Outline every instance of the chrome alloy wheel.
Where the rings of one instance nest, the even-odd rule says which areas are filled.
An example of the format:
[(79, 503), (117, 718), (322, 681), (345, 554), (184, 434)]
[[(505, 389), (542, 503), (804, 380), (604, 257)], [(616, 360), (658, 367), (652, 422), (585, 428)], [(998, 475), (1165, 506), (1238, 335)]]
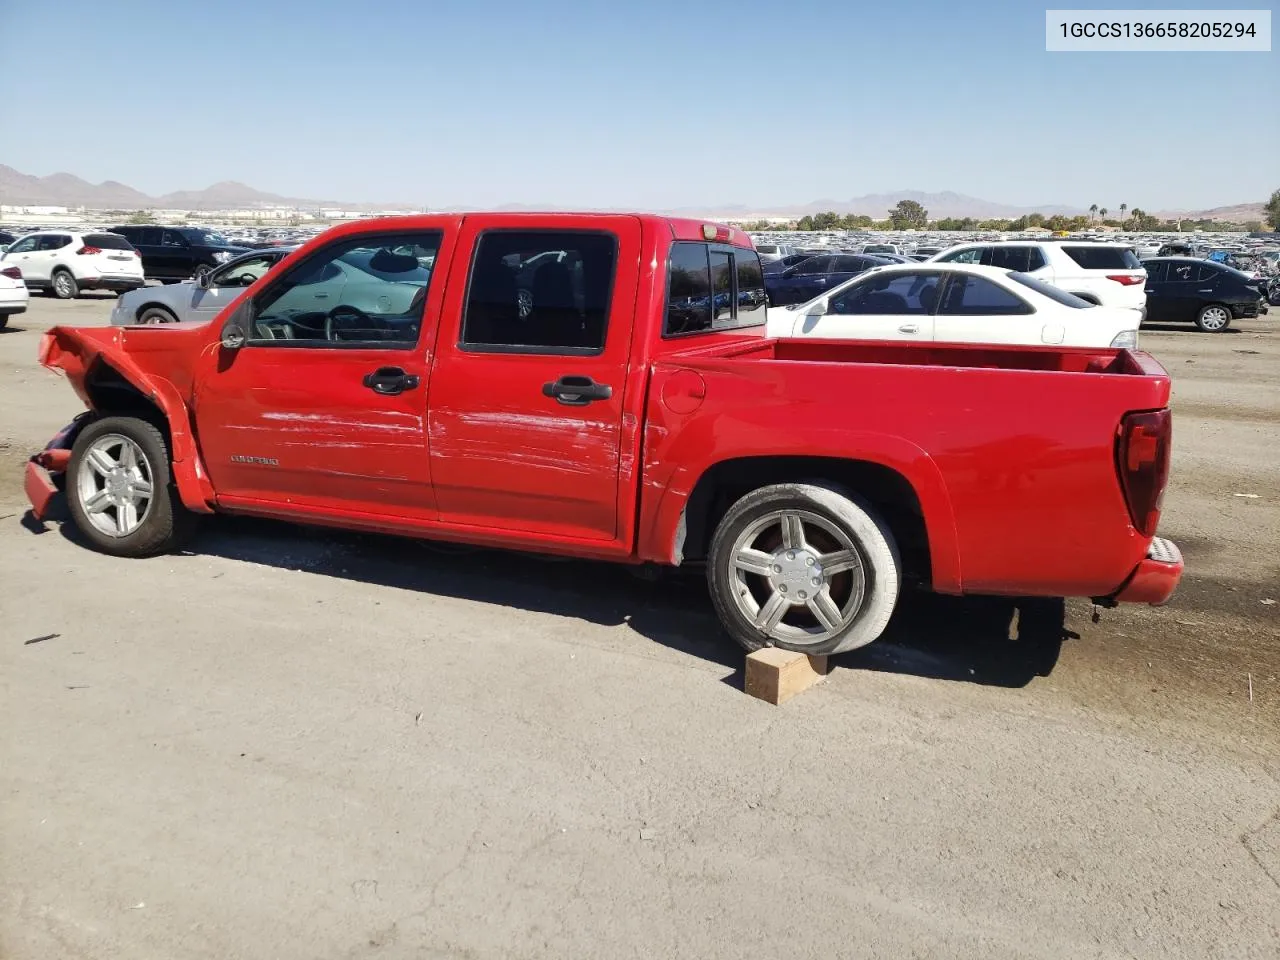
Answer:
[(82, 459), (76, 480), (76, 492), (85, 515), (98, 531), (108, 536), (118, 538), (128, 536), (137, 530), (147, 517), (153, 499), (153, 470), (141, 447), (128, 438), (119, 434), (106, 434), (93, 442)]
[(731, 556), (734, 596), (741, 614), (769, 639), (801, 645), (821, 643), (848, 628), (861, 610), (866, 590), (866, 566), (855, 542), (833, 522), (808, 510), (789, 509), (770, 512), (747, 527), (735, 540)]

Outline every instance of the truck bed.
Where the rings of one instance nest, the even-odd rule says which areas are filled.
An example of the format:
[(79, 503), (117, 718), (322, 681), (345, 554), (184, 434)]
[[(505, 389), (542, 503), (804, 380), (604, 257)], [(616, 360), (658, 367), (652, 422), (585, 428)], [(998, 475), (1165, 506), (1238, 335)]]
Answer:
[[(1146, 353), (1110, 349), (763, 339), (738, 339), (665, 356), (655, 364), (649, 406), (645, 460), (647, 488), (680, 492), (715, 461), (781, 455), (810, 459), (816, 469), (829, 459), (844, 458), (886, 466), (912, 483), (932, 546), (932, 580), (938, 591), (1061, 596), (1107, 596), (1119, 588), (1146, 554), (1151, 540), (1134, 529), (1117, 474), (1116, 443), (1125, 413), (1166, 409), (1170, 394), (1169, 375)], [(658, 526), (668, 529), (677, 522), (667, 516)]]
[(694, 355), (826, 364), (867, 364), (1054, 372), (1166, 376), (1163, 368), (1148, 354), (1129, 350), (1043, 346), (1002, 346), (983, 344), (931, 343), (806, 339), (764, 339), (696, 351)]

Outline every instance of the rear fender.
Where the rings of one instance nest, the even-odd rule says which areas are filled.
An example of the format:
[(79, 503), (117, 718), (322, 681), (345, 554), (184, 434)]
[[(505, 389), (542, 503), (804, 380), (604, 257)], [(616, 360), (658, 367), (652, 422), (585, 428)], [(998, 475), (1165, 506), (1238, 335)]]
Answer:
[[(190, 411), (176, 387), (169, 380), (143, 370), (125, 348), (125, 331), (121, 328), (77, 328), (55, 327), (43, 336), (39, 350), (39, 361), (47, 368), (63, 371), (77, 394), (89, 409), (100, 416), (112, 414), (110, 409), (99, 409), (88, 387), (91, 375), (101, 365), (111, 369), (161, 412), (167, 424), (172, 458), (172, 473), (183, 505), (194, 512), (211, 513), (214, 491), (203, 466), (191, 427)], [(164, 332), (160, 336), (171, 336), (173, 332)]]
[[(717, 463), (733, 459), (804, 456), (835, 460), (851, 460), (883, 467), (900, 475), (911, 487), (919, 502), (928, 541), (934, 591), (959, 594), (962, 589), (961, 561), (953, 508), (943, 475), (934, 460), (923, 450), (904, 438), (882, 434), (841, 430), (829, 446), (813, 443), (782, 451), (767, 448), (768, 433), (759, 435), (767, 442), (759, 446), (751, 444), (737, 450), (719, 449), (707, 437), (691, 437), (670, 453), (675, 461), (685, 463), (661, 483), (646, 482), (647, 503), (656, 505), (646, 514), (642, 509), (641, 529), (645, 534), (640, 547), (641, 559), (679, 564), (685, 529), (685, 510), (699, 479)], [(705, 451), (717, 450), (714, 458), (706, 457)]]

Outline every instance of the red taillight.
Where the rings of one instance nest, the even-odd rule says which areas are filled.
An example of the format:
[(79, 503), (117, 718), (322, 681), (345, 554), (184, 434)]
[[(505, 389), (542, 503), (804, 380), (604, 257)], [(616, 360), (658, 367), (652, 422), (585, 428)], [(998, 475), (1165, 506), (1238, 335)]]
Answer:
[(8, 278), (16, 280), (22, 280), (22, 274), (19, 268), (15, 266), (0, 268), (0, 274)]
[(1159, 520), (1163, 496), (1168, 481), (1171, 447), (1171, 412), (1167, 409), (1127, 414), (1121, 422), (1117, 448), (1117, 465), (1121, 483), (1133, 524), (1143, 536), (1150, 537), (1155, 535)]
[(85, 245), (75, 252), (79, 255), (95, 255), (100, 254), (104, 251), (101, 248)]
[(1140, 284), (1145, 282), (1146, 277), (1140, 276), (1129, 275), (1108, 275), (1107, 279), (1114, 281), (1122, 285), (1127, 286)]

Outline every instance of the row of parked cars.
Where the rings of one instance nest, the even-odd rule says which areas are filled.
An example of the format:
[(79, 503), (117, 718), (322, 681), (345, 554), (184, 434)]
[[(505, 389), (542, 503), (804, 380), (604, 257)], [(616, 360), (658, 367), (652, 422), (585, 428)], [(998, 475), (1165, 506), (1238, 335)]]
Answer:
[[(783, 244), (759, 243), (772, 335), (1133, 347), (1143, 322), (1192, 322), (1207, 333), (1225, 330), (1233, 320), (1257, 316), (1264, 307), (1267, 283), (1222, 262), (1183, 256), (1140, 259), (1130, 246), (1111, 242), (1060, 240), (1009, 240), (940, 245), (867, 242), (851, 248), (794, 251)], [(0, 323), (25, 308), (27, 287), (67, 299), (86, 289), (109, 289), (122, 294), (112, 313), (112, 324), (147, 324), (209, 318), (296, 247), (245, 248), (206, 228), (126, 224), (90, 234), (50, 229), (29, 234), (10, 244), (0, 263)], [(148, 277), (176, 286), (144, 286)], [(532, 280), (523, 292), (526, 301), (532, 298)]]
[[(966, 284), (976, 287), (979, 275), (995, 286), (970, 291), (966, 327), (981, 321), (991, 342), (1038, 342), (1106, 346), (1100, 337), (1115, 330), (1116, 346), (1136, 340), (1136, 331), (1143, 322), (1190, 322), (1207, 332), (1221, 332), (1237, 319), (1256, 317), (1265, 304), (1272, 284), (1263, 274), (1247, 274), (1227, 263), (1184, 256), (1159, 256), (1141, 260), (1131, 247), (1118, 243), (1060, 240), (961, 243), (950, 247), (892, 251), (870, 244), (845, 251), (792, 253), (782, 245), (762, 243), (770, 307), (772, 327), (779, 336), (786, 330), (823, 336), (915, 337), (922, 327), (915, 319), (893, 326), (896, 316), (926, 317), (936, 332), (951, 326), (940, 320), (961, 310), (958, 300), (935, 300), (930, 292), (962, 266), (987, 268), (986, 272), (968, 270)], [(911, 294), (906, 303), (884, 295), (866, 301), (856, 312), (876, 311), (876, 323), (838, 322), (835, 329), (851, 331), (837, 335), (830, 321), (802, 320), (850, 310), (848, 294), (876, 285), (856, 282), (865, 274), (900, 276), (896, 283)], [(1034, 317), (1046, 312), (1062, 314), (1055, 322), (1039, 325), (1040, 336), (1032, 337), (1038, 322), (1027, 319), (1018, 340), (1010, 341), (1009, 314)], [(1028, 279), (1055, 288), (1053, 305), (1025, 303)], [(989, 302), (994, 308), (981, 316), (976, 311), (979, 302)]]

